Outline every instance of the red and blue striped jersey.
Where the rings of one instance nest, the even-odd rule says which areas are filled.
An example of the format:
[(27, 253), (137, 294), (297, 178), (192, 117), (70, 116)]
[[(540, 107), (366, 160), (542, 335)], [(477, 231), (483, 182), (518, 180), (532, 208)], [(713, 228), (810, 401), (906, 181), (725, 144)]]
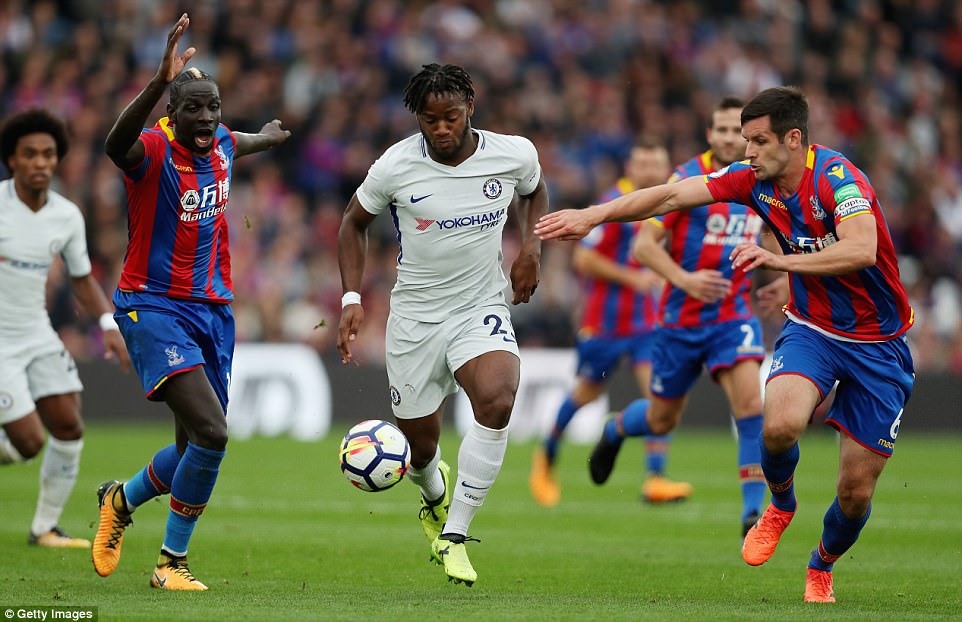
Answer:
[(144, 129), (139, 137), (145, 148), (145, 159), (124, 173), (128, 202), (128, 247), (118, 287), (123, 290), (158, 294), (173, 298), (215, 303), (228, 303), (233, 300), (229, 248), (228, 225), (225, 213), (230, 192), (231, 174), (236, 142), (231, 131), (221, 123), (215, 131), (211, 153), (202, 157), (175, 141), (172, 127), (165, 116), (153, 127)]
[[(583, 303), (578, 335), (582, 338), (601, 337), (620, 337), (642, 335), (651, 331), (656, 320), (657, 297), (636, 291), (619, 283), (584, 275), (581, 280)], [(642, 222), (625, 222), (605, 223), (596, 227), (578, 243), (616, 263), (639, 270), (643, 268), (633, 256), (631, 250), (633, 240)], [(626, 178), (622, 178), (607, 192), (601, 197), (601, 202), (610, 200), (634, 190), (632, 183)]]
[[(762, 219), (743, 204), (732, 202), (717, 202), (687, 210), (672, 212), (649, 221), (661, 224), (670, 235), (668, 252), (672, 259), (686, 271), (693, 272), (704, 269), (717, 270), (732, 281), (732, 288), (726, 298), (714, 303), (706, 303), (688, 295), (685, 291), (668, 282), (663, 293), (659, 318), (662, 326), (685, 328), (749, 318), (752, 314), (750, 299), (751, 282), (748, 274), (741, 270), (733, 270), (729, 256), (738, 244), (757, 241), (762, 225)], [(712, 152), (708, 150), (677, 167), (669, 179), (669, 184), (688, 177), (712, 173)]]
[(875, 220), (877, 235), (876, 265), (847, 274), (835, 276), (815, 276), (790, 273), (791, 298), (786, 308), (789, 315), (829, 335), (860, 341), (884, 341), (893, 339), (905, 333), (914, 322), (914, 314), (900, 280), (895, 249), (878, 199), (867, 177), (842, 154), (819, 145), (811, 145), (808, 151), (805, 172), (796, 192), (790, 196), (783, 196), (773, 182), (758, 180), (748, 163), (737, 163), (706, 178), (707, 187), (717, 200), (740, 200), (750, 205), (774, 232), (784, 253), (815, 253), (838, 241), (837, 225), (846, 219), (859, 215), (871, 215)]

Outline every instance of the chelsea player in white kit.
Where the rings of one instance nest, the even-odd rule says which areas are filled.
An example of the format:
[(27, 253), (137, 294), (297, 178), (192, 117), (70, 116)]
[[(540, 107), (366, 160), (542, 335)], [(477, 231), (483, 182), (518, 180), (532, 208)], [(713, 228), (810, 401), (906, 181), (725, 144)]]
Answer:
[(0, 465), (23, 462), (39, 454), (46, 440), (47, 447), (40, 469), (40, 492), (27, 543), (49, 548), (89, 548), (89, 541), (69, 536), (57, 525), (77, 479), (82, 447), (83, 424), (80, 412), (80, 394), (82, 386), (74, 361), (52, 327), (46, 308), (46, 286), (48, 273), (57, 254), (63, 258), (77, 299), (91, 316), (100, 318), (106, 357), (117, 357), (126, 371), (130, 363), (125, 345), (112, 316), (113, 308), (91, 273), (83, 216), (77, 206), (50, 188), (56, 168), (69, 148), (64, 123), (46, 111), (37, 109), (18, 113), (7, 120), (0, 131), (0, 154), (12, 177), (0, 183), (0, 426)]
[[(412, 449), (412, 466), (407, 475), (421, 490), (420, 522), (431, 547), (431, 558), (443, 567), (450, 581), (472, 585), (478, 577), (465, 552), (470, 523), (484, 501), (502, 465), (508, 438), (507, 428), (519, 383), (520, 359), (504, 291), (508, 283), (502, 269), (502, 232), (516, 193), (522, 247), (510, 270), (512, 305), (529, 301), (539, 282), (541, 243), (532, 233), (535, 222), (548, 210), (548, 195), (535, 147), (528, 139), (473, 129), (470, 122), (474, 109), (474, 88), (469, 74), (460, 66), (429, 64), (411, 78), (404, 92), (404, 105), (415, 115), (421, 132), (394, 144), (375, 162), (347, 206), (339, 232), (338, 256), (344, 293), (338, 335), (338, 350), (345, 364), (352, 362), (351, 346), (365, 318), (360, 296), (367, 248), (367, 228), (377, 215), (389, 210), (397, 229), (400, 249), (386, 332), (386, 362), (393, 412)], [(459, 445), (456, 479), (452, 480), (439, 446), (444, 399), (463, 387), (473, 409), (475, 421)]]

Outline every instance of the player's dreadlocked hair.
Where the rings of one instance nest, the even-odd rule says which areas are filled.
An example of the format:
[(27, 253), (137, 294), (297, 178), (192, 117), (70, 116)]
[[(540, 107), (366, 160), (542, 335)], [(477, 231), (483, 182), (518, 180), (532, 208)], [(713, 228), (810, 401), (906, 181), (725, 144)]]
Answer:
[(14, 153), (19, 139), (26, 135), (36, 133), (45, 133), (50, 135), (54, 138), (56, 145), (58, 160), (62, 160), (68, 151), (67, 129), (65, 123), (47, 110), (37, 108), (27, 110), (16, 114), (7, 119), (0, 131), (0, 155), (5, 166)]
[(422, 70), (411, 78), (405, 88), (403, 101), (406, 108), (413, 113), (417, 114), (422, 110), (426, 99), (429, 94), (462, 94), (466, 101), (472, 101), (475, 94), (474, 89), (470, 75), (460, 66), (450, 64), (440, 65), (436, 63), (424, 65)]
[(190, 67), (177, 76), (170, 85), (170, 104), (175, 107), (178, 105), (182, 96), (182, 86), (189, 82), (199, 80), (204, 80), (214, 82), (212, 76), (201, 70), (195, 67)]

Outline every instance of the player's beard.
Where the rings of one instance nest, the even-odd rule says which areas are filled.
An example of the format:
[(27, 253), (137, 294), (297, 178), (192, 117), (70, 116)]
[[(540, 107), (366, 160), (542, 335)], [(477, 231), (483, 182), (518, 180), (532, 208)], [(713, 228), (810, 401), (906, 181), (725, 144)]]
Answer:
[(737, 148), (733, 148), (727, 149), (723, 148), (721, 149), (713, 149), (713, 152), (721, 168), (723, 168), (737, 161), (744, 159), (745, 152), (743, 147), (740, 153)]
[(451, 144), (441, 147), (427, 135), (422, 132), (426, 141), (427, 141), (435, 155), (442, 161), (455, 160), (465, 146), (471, 129), (470, 123), (466, 123), (462, 134), (456, 138), (452, 140)]

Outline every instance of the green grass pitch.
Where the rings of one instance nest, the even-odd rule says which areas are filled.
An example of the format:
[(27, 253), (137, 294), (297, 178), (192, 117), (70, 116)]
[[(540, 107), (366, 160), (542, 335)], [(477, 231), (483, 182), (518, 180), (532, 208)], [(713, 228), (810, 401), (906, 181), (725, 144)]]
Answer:
[[(307, 444), (280, 438), (231, 442), (214, 495), (192, 539), (190, 557), (192, 571), (211, 588), (207, 593), (165, 593), (150, 589), (147, 582), (161, 542), (166, 518), (166, 499), (140, 507), (127, 534), (119, 569), (108, 579), (97, 577), (86, 552), (42, 550), (25, 545), (35, 500), (39, 462), (0, 469), (0, 548), (0, 609), (34, 606), (96, 606), (101, 620), (209, 621), (384, 620), (852, 620), (895, 621), (960, 619), (962, 606), (962, 435), (914, 435), (907, 425), (879, 485), (872, 517), (859, 542), (835, 567), (836, 605), (803, 604), (805, 563), (820, 534), (822, 515), (833, 497), (838, 441), (829, 431), (812, 430), (802, 439), (797, 484), (800, 510), (773, 558), (761, 568), (750, 568), (740, 559), (739, 497), (733, 438), (726, 430), (680, 429), (668, 467), (672, 477), (692, 482), (696, 491), (690, 501), (661, 507), (639, 503), (642, 444), (629, 441), (607, 486), (591, 485), (585, 466), (589, 447), (565, 444), (561, 457), (562, 504), (546, 511), (531, 500), (526, 484), (533, 444), (511, 444), (499, 479), (473, 524), (471, 534), (483, 540), (468, 549), (480, 579), (472, 589), (448, 583), (441, 569), (428, 562), (429, 549), (417, 522), (418, 494), (408, 481), (384, 493), (365, 493), (351, 487), (337, 469), (336, 450), (342, 425), (326, 440)], [(96, 520), (95, 488), (104, 479), (130, 477), (156, 449), (173, 437), (167, 427), (88, 425), (81, 476), (61, 524), (70, 534), (93, 536)], [(448, 434), (441, 439), (445, 458), (455, 465), (458, 439)]]

